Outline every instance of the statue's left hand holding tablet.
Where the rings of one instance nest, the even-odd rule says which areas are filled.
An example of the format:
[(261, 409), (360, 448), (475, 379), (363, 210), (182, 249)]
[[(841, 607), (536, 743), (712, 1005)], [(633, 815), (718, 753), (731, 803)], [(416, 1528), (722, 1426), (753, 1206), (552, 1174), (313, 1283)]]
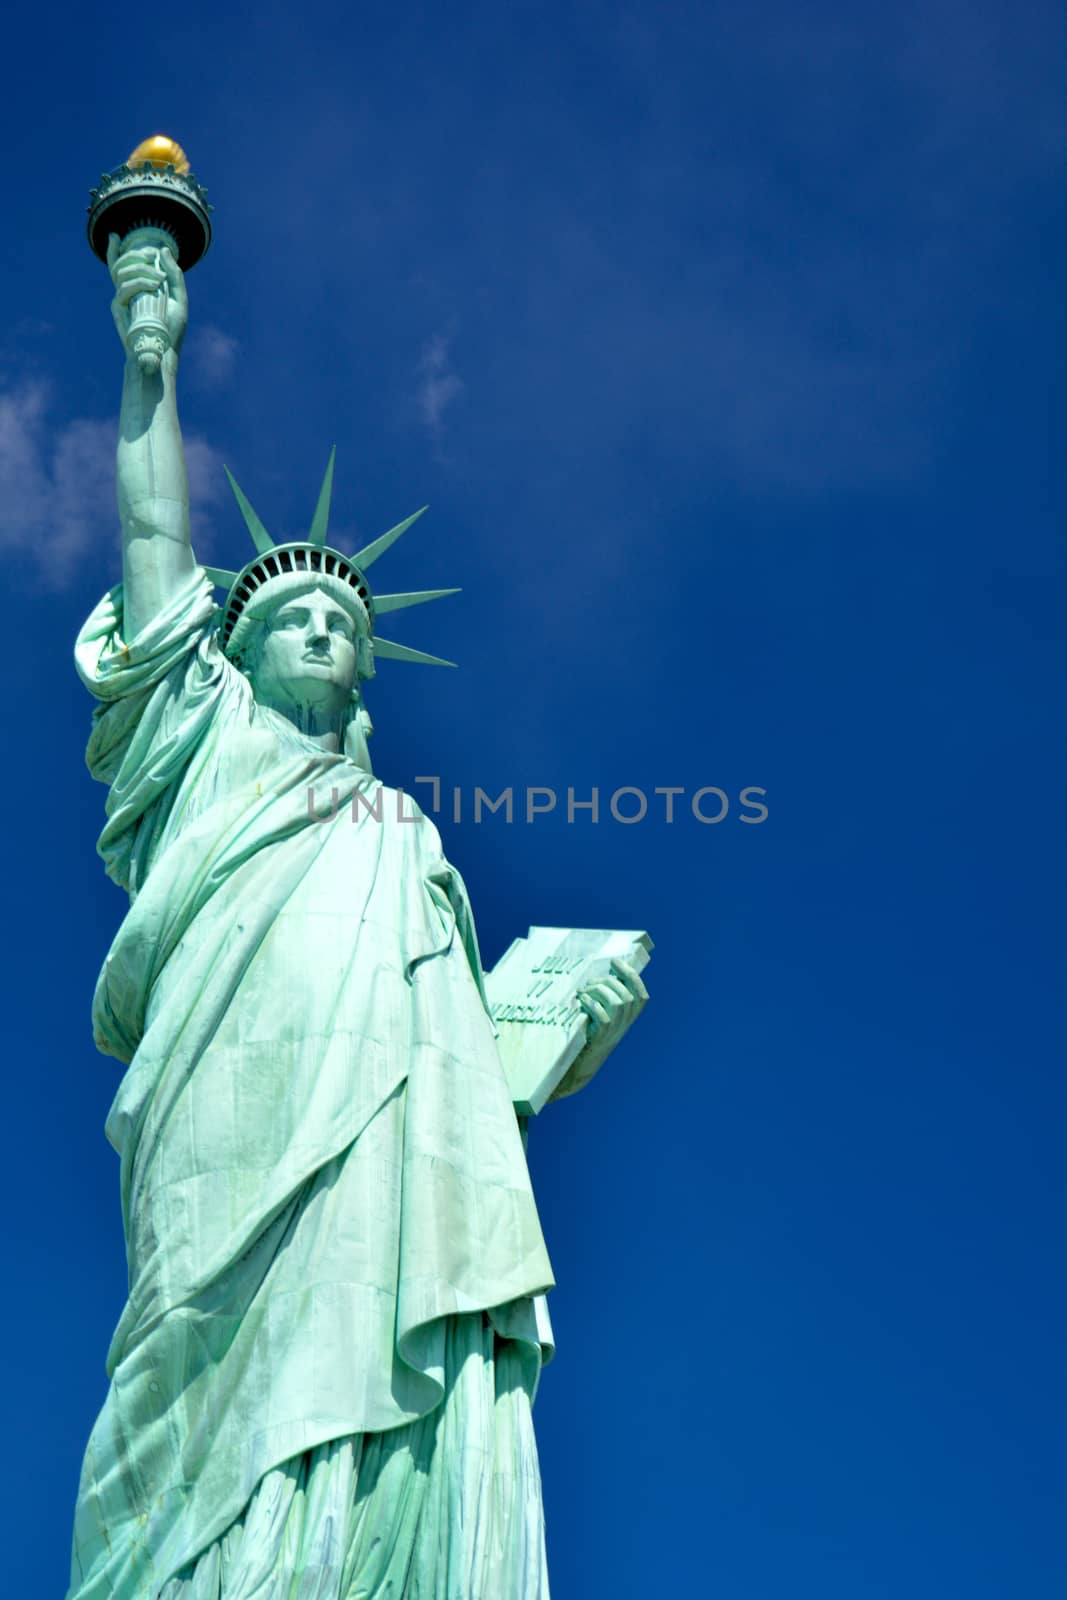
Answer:
[(620, 1041), (640, 1013), (649, 998), (648, 991), (638, 971), (629, 962), (615, 957), (612, 961), (610, 975), (579, 990), (576, 999), (589, 1018), (587, 1040), (582, 1052), (572, 1067), (572, 1075), (585, 1078), (597, 1069)]

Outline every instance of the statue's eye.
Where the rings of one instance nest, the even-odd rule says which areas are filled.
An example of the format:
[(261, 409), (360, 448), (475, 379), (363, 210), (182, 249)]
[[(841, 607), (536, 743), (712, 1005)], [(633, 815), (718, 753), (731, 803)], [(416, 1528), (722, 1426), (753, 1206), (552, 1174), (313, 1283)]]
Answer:
[(329, 622), (330, 631), (341, 634), (347, 638), (351, 638), (352, 634), (351, 626), (345, 617), (337, 616), (331, 618)]

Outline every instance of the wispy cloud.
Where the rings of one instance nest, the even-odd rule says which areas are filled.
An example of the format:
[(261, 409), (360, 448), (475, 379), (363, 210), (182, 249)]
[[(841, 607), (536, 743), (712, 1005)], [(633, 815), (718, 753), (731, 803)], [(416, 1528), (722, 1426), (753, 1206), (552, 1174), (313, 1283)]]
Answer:
[(184, 365), (192, 381), (202, 388), (216, 388), (228, 384), (234, 375), (239, 345), (236, 339), (212, 323), (192, 329), (184, 353)]
[(450, 330), (433, 334), (422, 346), (418, 364), (418, 380), (415, 399), (419, 414), (435, 445), (441, 447), (444, 431), (444, 413), (463, 391), (465, 385), (452, 367), (450, 352), (452, 334)]
[[(114, 467), (117, 423), (113, 418), (55, 421), (50, 384), (34, 378), (0, 390), (0, 549), (16, 550), (33, 562), (47, 588), (67, 588), (80, 558), (116, 534)], [(192, 435), (185, 442), (194, 538), (202, 548), (207, 542), (206, 512), (221, 499), (224, 478), (220, 456), (204, 440)]]
[(222, 504), (233, 505), (227, 489), (222, 454), (199, 435), (191, 434), (183, 437), (190, 503), (191, 534), (198, 554), (201, 558), (210, 558), (215, 552), (215, 527), (209, 513)]

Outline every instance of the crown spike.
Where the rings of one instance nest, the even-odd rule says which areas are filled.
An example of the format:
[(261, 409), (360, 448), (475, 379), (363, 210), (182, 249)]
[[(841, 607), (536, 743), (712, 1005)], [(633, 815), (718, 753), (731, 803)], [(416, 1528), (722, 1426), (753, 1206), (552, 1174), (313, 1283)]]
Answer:
[(234, 583), (238, 575), (236, 571), (230, 571), (209, 566), (205, 566), (203, 569), (213, 584), (228, 590)]
[(459, 588), (444, 589), (380, 595), (374, 597), (375, 612), (379, 615), (432, 601), (461, 592)]
[(364, 571), (402, 535), (429, 507), (423, 506), (420, 510), (373, 541), (350, 558), (354, 566)]
[(320, 548), (324, 546), (327, 530), (330, 506), (336, 446), (334, 445), (331, 450), (310, 530), (309, 540), (311, 544)]
[(432, 664), (450, 667), (455, 667), (456, 663), (375, 636), (373, 643), (375, 656), (393, 660), (424, 664)]
[(225, 467), (226, 474), (246, 524), (257, 550), (261, 554), (265, 554), (274, 548), (273, 541), (227, 467)]

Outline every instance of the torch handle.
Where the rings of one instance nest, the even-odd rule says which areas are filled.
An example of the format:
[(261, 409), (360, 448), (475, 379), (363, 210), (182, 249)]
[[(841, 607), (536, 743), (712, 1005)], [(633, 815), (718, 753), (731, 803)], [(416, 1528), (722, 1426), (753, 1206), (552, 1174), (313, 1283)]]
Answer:
[[(165, 282), (158, 290), (141, 292), (130, 300), (130, 321), (127, 336), (127, 348), (136, 358), (141, 370), (147, 377), (158, 373), (164, 356), (171, 347), (171, 340), (166, 318), (167, 288)], [(122, 251), (131, 248), (151, 248), (157, 251), (156, 263), (160, 266), (159, 253), (168, 247), (177, 259), (177, 243), (171, 234), (163, 228), (148, 225), (135, 228), (122, 239)]]

